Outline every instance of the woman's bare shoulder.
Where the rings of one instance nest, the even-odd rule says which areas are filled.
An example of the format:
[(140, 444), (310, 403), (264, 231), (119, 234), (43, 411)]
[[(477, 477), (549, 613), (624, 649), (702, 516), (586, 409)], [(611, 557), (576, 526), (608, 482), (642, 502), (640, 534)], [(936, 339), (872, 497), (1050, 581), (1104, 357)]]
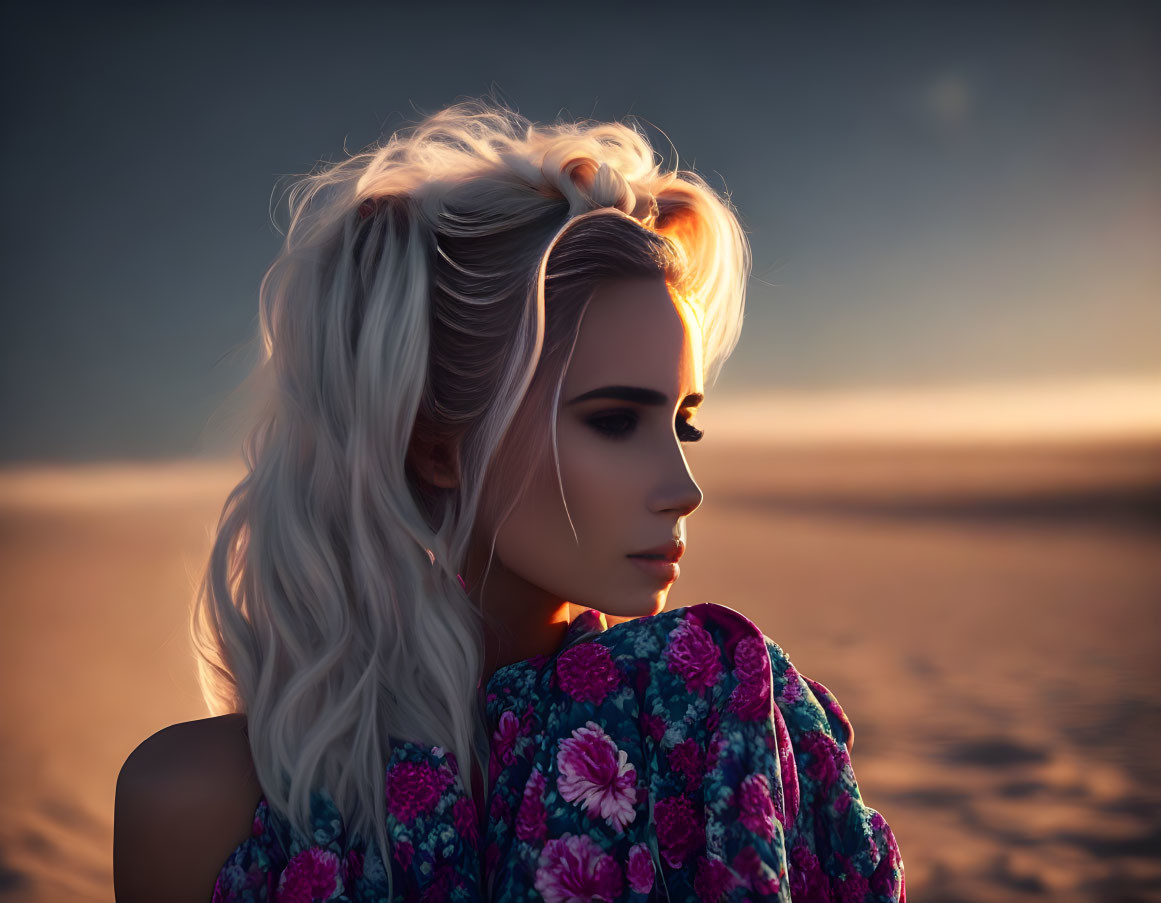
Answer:
[(250, 753), (245, 714), (232, 714), (169, 725), (146, 738), (130, 754), (118, 774), (114, 819), (114, 876), (118, 903), (142, 899), (203, 900), (210, 898), (217, 875), (229, 856), (250, 834), (253, 815), (262, 795)]
[(255, 802), (260, 794), (250, 754), (246, 715), (241, 712), (168, 725), (143, 740), (132, 752), (122, 767), (120, 779), (164, 785), (176, 783), (183, 787), (203, 785), (221, 786), (224, 781), (235, 792), (251, 786), (256, 791)]

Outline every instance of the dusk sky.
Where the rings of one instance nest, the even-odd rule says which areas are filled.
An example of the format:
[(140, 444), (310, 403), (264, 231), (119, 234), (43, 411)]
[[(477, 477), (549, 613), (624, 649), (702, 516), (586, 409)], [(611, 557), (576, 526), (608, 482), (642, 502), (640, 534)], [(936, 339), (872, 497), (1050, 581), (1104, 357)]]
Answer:
[(1153, 2), (966, 4), (751, 4), (492, 4), (31, 4), (7, 11), (3, 43), (3, 327), (0, 331), (0, 461), (33, 462), (161, 458), (205, 453), (212, 421), (253, 360), (258, 284), (282, 239), (269, 220), (270, 204), (286, 177), (360, 148), (457, 99), (496, 91), (534, 121), (564, 113), (597, 118), (640, 117), (660, 154), (700, 173), (736, 204), (755, 253), (742, 341), (713, 390), (725, 396), (753, 390), (952, 388), (983, 383), (1161, 377), (1161, 6)]

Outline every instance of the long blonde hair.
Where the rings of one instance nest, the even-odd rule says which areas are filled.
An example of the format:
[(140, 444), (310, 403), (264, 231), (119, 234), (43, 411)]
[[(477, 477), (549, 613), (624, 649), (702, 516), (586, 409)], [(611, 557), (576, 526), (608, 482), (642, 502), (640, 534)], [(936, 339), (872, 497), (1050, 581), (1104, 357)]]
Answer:
[[(202, 692), (212, 713), (246, 712), (251, 752), (268, 803), (309, 836), (311, 792), (324, 788), (355, 835), (376, 838), (390, 877), (383, 780), (393, 737), (441, 746), (466, 766), (473, 756), (486, 780), (489, 739), (479, 691), (483, 665), (483, 616), (459, 582), (474, 527), (493, 532), (514, 504), (526, 462), (553, 449), (560, 387), (590, 295), (604, 279), (661, 274), (692, 311), (703, 335), (705, 380), (711, 384), (739, 339), (750, 259), (749, 245), (732, 207), (692, 171), (663, 171), (636, 123), (566, 121), (539, 126), (492, 100), (469, 100), (434, 113), (371, 148), (300, 178), (291, 188), (285, 241), (260, 287), (261, 406), (242, 448), (247, 472), (226, 500), (190, 617)], [(460, 482), (451, 491), (424, 484), (408, 461), (414, 441), (456, 439)]]

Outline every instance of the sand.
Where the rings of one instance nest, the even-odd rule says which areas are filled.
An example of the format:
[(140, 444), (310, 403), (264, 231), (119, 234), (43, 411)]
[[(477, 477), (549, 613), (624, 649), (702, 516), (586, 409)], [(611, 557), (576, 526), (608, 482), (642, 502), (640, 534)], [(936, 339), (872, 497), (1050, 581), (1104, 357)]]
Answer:
[[(900, 842), (912, 901), (1161, 901), (1161, 649), (1161, 442), (1040, 446), (928, 447), (690, 446), (689, 460), (707, 499), (689, 521), (689, 547), (670, 606), (713, 600), (743, 611), (786, 650), (798, 669), (832, 689), (855, 726), (852, 761), (866, 803), (884, 814)], [(231, 465), (176, 462), (0, 472), (0, 676), (4, 689), (0, 721), (0, 899), (16, 901), (112, 901), (111, 850), (115, 779), (122, 762), (139, 741), (167, 724), (205, 716), (185, 635), (188, 606), (218, 510), (237, 473)]]

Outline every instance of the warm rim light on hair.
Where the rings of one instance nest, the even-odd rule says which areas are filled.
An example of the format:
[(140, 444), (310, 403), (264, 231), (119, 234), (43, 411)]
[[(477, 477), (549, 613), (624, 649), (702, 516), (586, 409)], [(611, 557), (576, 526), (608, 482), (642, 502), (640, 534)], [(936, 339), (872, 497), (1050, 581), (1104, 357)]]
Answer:
[[(554, 410), (587, 300), (601, 279), (664, 274), (696, 322), (707, 386), (738, 342), (751, 253), (733, 208), (692, 171), (661, 171), (652, 147), (633, 124), (587, 121), (537, 125), (496, 103), (480, 100), (448, 106), (363, 152), (299, 178), (289, 189), (285, 242), (261, 282), (259, 320), (264, 358), (252, 378), (262, 400), (243, 450), (247, 472), (226, 501), (190, 622), (203, 691), (212, 712), (246, 712), (254, 761), (268, 803), (302, 829), (309, 825), (309, 794), (320, 787), (331, 795), (351, 831), (374, 838), (387, 863), (382, 771), (394, 738), (421, 740), (453, 752), (468, 778), (473, 757), (487, 779), (488, 738), (478, 688), (483, 666), (483, 617), (458, 580), (475, 528), (492, 529), (519, 485), (521, 455), (556, 453)], [(409, 456), (413, 447), (455, 439), (459, 453), (456, 488), (433, 487), (419, 477)]]

